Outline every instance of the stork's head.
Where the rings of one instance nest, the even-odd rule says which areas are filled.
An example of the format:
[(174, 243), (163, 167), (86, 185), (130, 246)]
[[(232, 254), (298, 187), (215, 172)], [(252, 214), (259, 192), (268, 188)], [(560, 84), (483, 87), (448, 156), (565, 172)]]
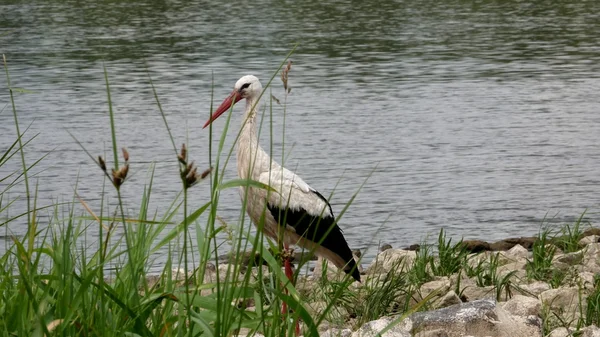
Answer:
[(209, 125), (221, 115), (232, 107), (236, 103), (242, 99), (248, 99), (253, 100), (259, 97), (262, 91), (262, 86), (258, 78), (252, 75), (246, 75), (239, 79), (236, 83), (232, 92), (213, 113), (210, 119), (205, 124), (203, 128)]

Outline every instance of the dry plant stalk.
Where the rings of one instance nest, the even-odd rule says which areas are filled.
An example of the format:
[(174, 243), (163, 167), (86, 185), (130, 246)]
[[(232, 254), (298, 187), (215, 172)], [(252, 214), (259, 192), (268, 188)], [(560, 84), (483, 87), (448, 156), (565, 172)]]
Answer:
[(187, 149), (185, 144), (182, 144), (181, 150), (177, 157), (180, 164), (180, 175), (182, 180), (184, 184), (184, 188), (188, 189), (207, 177), (212, 171), (212, 167), (204, 171), (198, 175), (197, 168), (193, 162), (189, 163), (187, 161)]
[(178, 159), (181, 164), (186, 165), (187, 156), (187, 152), (186, 145), (184, 144), (182, 144), (182, 146), (179, 156), (178, 154)]
[(129, 155), (128, 151), (124, 148), (122, 148), (122, 151), (125, 162), (125, 165), (118, 170), (115, 170), (113, 167), (111, 170), (111, 175), (108, 174), (107, 169), (106, 163), (102, 156), (98, 156), (98, 164), (102, 170), (109, 178), (115, 187), (119, 189), (121, 185), (125, 182), (128, 173), (129, 167)]
[[(46, 326), (47, 329), (50, 333), (54, 331), (59, 325), (63, 323), (64, 319), (55, 319)], [(46, 336), (45, 334), (44, 336)]]
[(100, 157), (99, 155), (98, 159), (99, 165), (102, 170), (102, 171), (106, 173), (107, 169), (106, 164), (101, 155)]
[(284, 88), (288, 94), (291, 92), (291, 87), (288, 86), (288, 76), (289, 72), (291, 69), (292, 62), (290, 59), (287, 64), (282, 70), (281, 75), (281, 79), (283, 83)]
[(201, 179), (205, 179), (212, 171), (212, 167), (211, 167), (207, 169), (201, 173), (200, 178)]
[(272, 94), (271, 93), (271, 98), (279, 105), (281, 105), (281, 103), (279, 99), (275, 96)]

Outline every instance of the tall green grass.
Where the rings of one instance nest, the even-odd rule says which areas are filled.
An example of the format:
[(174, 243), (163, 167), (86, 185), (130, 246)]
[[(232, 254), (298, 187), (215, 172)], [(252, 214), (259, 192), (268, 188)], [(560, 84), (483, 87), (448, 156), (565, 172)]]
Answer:
[[(20, 92), (11, 86), (8, 63), (3, 59), (16, 132), (14, 143), (0, 156), (0, 166), (14, 159), (21, 160), (21, 169), (0, 178), (10, 182), (0, 193), (0, 221), (9, 233), (8, 226), (27, 224), (26, 236), (11, 238), (11, 243), (0, 259), (0, 335), (9, 336), (231, 336), (242, 329), (251, 334), (258, 331), (267, 336), (293, 336), (296, 322), (301, 321), (305, 335), (318, 335), (317, 327), (343, 299), (351, 282), (347, 278), (340, 283), (327, 283), (327, 309), (318, 315), (310, 314), (304, 299), (282, 272), (278, 246), (270, 244), (260, 233), (254, 235), (245, 221), (246, 199), (242, 202), (239, 224), (223, 224), (217, 214), (221, 190), (243, 186), (270, 189), (254, 181), (237, 179), (225, 181), (224, 173), (232, 159), (233, 149), (224, 148), (232, 113), (227, 116), (225, 131), (219, 136), (216, 148), (212, 147), (212, 128), (208, 160), (194, 157), (194, 150), (176, 144), (176, 133), (169, 125), (151, 78), (149, 82), (173, 149), (173, 160), (178, 162), (181, 191), (168, 207), (157, 212), (148, 208), (153, 194), (154, 168), (149, 166), (147, 182), (140, 197), (136, 216), (132, 217), (125, 211), (122, 191), (129, 188), (129, 166), (136, 163), (136, 153), (126, 151), (127, 144), (119, 143), (118, 116), (113, 109), (109, 71), (104, 69), (111, 147), (110, 159), (95, 155), (94, 150), (83, 147), (76, 133), (72, 134), (74, 146), (79, 146), (98, 167), (97, 174), (104, 176), (104, 183), (97, 188), (99, 196), (109, 189), (115, 190), (116, 200), (102, 199), (100, 206), (92, 207), (75, 192), (71, 201), (63, 204), (38, 205), (35, 186), (31, 182), (27, 172), (39, 162), (27, 163), (25, 153), (36, 136), (30, 137), (20, 129), (17, 101), (12, 96)], [(226, 262), (219, 261), (221, 243), (217, 236), (225, 231), (230, 232), (231, 258)], [(203, 202), (191, 201), (188, 193), (191, 188), (210, 189), (210, 199)], [(156, 253), (167, 254), (166, 262), (159, 273), (149, 273)], [(245, 256), (259, 256), (267, 268), (244, 267)], [(27, 199), (10, 198), (8, 191), (24, 187)], [(26, 211), (14, 217), (8, 212), (15, 203), (26, 206)], [(90, 245), (85, 235), (90, 229), (99, 232), (99, 241)], [(266, 91), (287, 60), (285, 59), (265, 87)], [(281, 305), (286, 302), (291, 313), (282, 314)], [(271, 114), (262, 112), (263, 119), (274, 113), (271, 103)], [(289, 91), (285, 77), (286, 102)], [(205, 224), (200, 221), (201, 216), (209, 218)]]
[[(242, 201), (238, 223), (223, 223), (217, 211), (223, 189), (244, 187), (271, 188), (255, 181), (238, 179), (225, 180), (224, 174), (233, 158), (233, 148), (226, 148), (225, 143), (231, 120), (231, 111), (227, 116), (223, 133), (215, 136), (210, 128), (209, 159), (195, 158), (194, 149), (177, 143), (176, 137), (180, 132), (170, 127), (151, 78), (147, 80), (153, 91), (157, 110), (161, 116), (173, 150), (173, 159), (180, 167), (171, 174), (180, 178), (180, 193), (164, 208), (158, 211), (149, 209), (153, 195), (154, 167), (149, 165), (146, 184), (138, 200), (135, 217), (124, 211), (124, 204), (133, 205), (132, 200), (124, 200), (122, 191), (129, 188), (129, 166), (136, 163), (136, 153), (126, 151), (127, 144), (119, 143), (118, 116), (112, 107), (109, 70), (104, 69), (111, 147), (110, 159), (95, 155), (93, 149), (84, 148), (76, 133), (72, 134), (74, 146), (79, 146), (98, 167), (97, 174), (104, 176), (103, 184), (97, 187), (98, 194), (104, 196), (108, 190), (115, 190), (115, 201), (103, 197), (99, 206), (89, 206), (84, 197), (75, 192), (70, 202), (41, 204), (37, 196), (37, 184), (31, 180), (31, 171), (44, 157), (28, 163), (26, 153), (35, 143), (37, 135), (28, 135), (28, 128), (21, 127), (15, 95), (28, 93), (24, 89), (12, 88), (7, 60), (3, 60), (16, 133), (12, 142), (0, 155), (0, 168), (15, 160), (21, 168), (0, 177), (0, 225), (10, 239), (6, 252), (0, 256), (0, 336), (233, 336), (239, 332), (251, 335), (258, 332), (266, 336), (294, 336), (295, 322), (301, 322), (304, 336), (318, 336), (321, 323), (357, 328), (369, 321), (387, 315), (396, 315), (395, 324), (412, 311), (428, 309), (431, 301), (443, 294), (434, 292), (423, 298), (419, 290), (423, 284), (437, 278), (461, 273), (473, 278), (479, 286), (495, 286), (497, 297), (510, 297), (514, 272), (499, 276), (497, 254), (472, 267), (469, 263), (470, 256), (460, 241), (455, 243), (441, 230), (436, 245), (422, 244), (411, 265), (399, 262), (391, 272), (364, 276), (363, 285), (357, 285), (347, 277), (329, 279), (326, 271), (315, 281), (304, 281), (296, 287), (283, 273), (280, 260), (281, 246), (264, 238), (260, 230), (255, 235), (245, 218), (247, 198)], [(527, 266), (527, 278), (548, 281), (558, 287), (562, 282), (552, 265), (555, 252), (553, 242), (566, 251), (577, 250), (583, 216), (573, 226), (563, 229), (560, 243), (543, 231), (533, 248), (533, 257)], [(271, 94), (268, 107), (261, 115), (260, 129), (274, 139), (272, 121), (276, 113), (275, 100)], [(284, 83), (283, 116), (289, 94), (287, 57), (265, 86), (265, 92), (274, 91), (273, 81), (283, 67), (287, 72), (281, 77)], [(600, 308), (597, 289), (588, 299), (586, 322), (598, 323)], [(202, 201), (190, 200), (189, 191), (192, 187), (210, 190), (210, 198)], [(159, 272), (150, 272), (155, 254), (164, 254), (166, 262)], [(26, 226), (25, 235), (18, 237), (10, 235), (9, 226)], [(224, 252), (219, 237), (226, 232), (231, 248)], [(98, 231), (98, 242), (89, 243), (85, 237), (88, 231)], [(356, 196), (356, 193), (337, 216), (341, 219)], [(290, 313), (281, 313), (281, 306), (285, 301), (290, 309)], [(298, 280), (305, 262), (300, 262), (295, 275)], [(324, 302), (317, 310), (308, 303)], [(281, 164), (285, 161), (285, 147), (282, 147)], [(229, 253), (227, 262), (219, 258), (225, 253)], [(15, 206), (26, 211), (14, 214)], [(25, 190), (24, 197), (12, 191)], [(459, 283), (455, 288), (460, 295), (461, 288)]]

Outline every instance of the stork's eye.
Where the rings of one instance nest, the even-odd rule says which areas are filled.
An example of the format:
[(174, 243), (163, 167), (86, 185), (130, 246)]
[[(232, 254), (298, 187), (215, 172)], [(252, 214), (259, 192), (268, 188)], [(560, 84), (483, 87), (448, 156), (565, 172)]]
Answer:
[(251, 83), (246, 83), (242, 85), (240, 89), (240, 91), (249, 87)]

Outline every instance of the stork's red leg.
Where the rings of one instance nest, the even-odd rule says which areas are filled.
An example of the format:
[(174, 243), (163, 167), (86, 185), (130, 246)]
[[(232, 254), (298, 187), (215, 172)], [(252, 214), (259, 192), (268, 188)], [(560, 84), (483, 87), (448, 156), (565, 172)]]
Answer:
[[(289, 248), (289, 244), (284, 244), (284, 266), (285, 274), (290, 281), (291, 282), (293, 282), (293, 273), (291, 269), (291, 265), (288, 257), (287, 256), (287, 252)], [(282, 315), (287, 315), (288, 313), (287, 307), (287, 303), (283, 301), (282, 308)], [(287, 295), (288, 293), (287, 288), (284, 290)]]
[(293, 284), (293, 272), (290, 260), (290, 258), (286, 258), (284, 262), (285, 268), (285, 274), (291, 283)]
[[(285, 244), (284, 243), (284, 248), (286, 252), (284, 262), (285, 275), (293, 285), (294, 283), (293, 276), (293, 272), (291, 264), (291, 259), (293, 258), (286, 253), (289, 252), (289, 245)], [(295, 331), (296, 336), (300, 336), (300, 327), (299, 322), (300, 321), (296, 320)], [(282, 310), (282, 314), (287, 316), (288, 312), (287, 307), (287, 303), (283, 301)], [(285, 291), (287, 295), (288, 293), (287, 289), (286, 288)]]
[(282, 305), (282, 315), (285, 315), (283, 316), (287, 315), (288, 312), (287, 307), (287, 303), (284, 301)]

